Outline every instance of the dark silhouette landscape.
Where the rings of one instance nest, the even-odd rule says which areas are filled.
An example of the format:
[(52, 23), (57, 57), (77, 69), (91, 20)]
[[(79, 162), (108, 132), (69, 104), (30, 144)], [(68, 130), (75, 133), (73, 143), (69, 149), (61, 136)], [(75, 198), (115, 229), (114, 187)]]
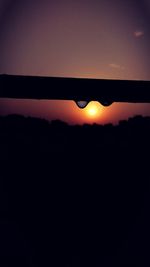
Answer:
[(1, 253), (0, 266), (91, 266), (150, 266), (149, 250), (150, 230), (149, 182), (150, 124), (150, 117), (137, 116), (121, 122), (117, 125), (108, 124), (103, 126), (98, 124), (78, 126), (71, 126), (59, 120), (49, 122), (45, 120), (14, 115), (0, 117), (0, 247)]

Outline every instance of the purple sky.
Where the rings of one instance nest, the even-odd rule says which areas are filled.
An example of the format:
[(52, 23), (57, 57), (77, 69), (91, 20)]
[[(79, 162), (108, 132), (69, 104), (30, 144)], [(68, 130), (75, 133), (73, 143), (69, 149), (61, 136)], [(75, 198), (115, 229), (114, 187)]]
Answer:
[[(108, 0), (83, 0), (69, 1), (57, 0), (53, 1), (39, 0), (22, 0), (4, 1), (0, 0), (0, 73), (16, 74), (54, 76), (110, 78), (123, 79), (137, 79), (150, 80), (150, 55), (149, 51), (150, 43), (150, 0)], [(0, 114), (16, 113), (52, 119), (58, 118), (73, 123), (83, 123), (87, 121), (84, 111), (78, 109), (73, 102), (62, 101), (32, 101), (0, 100)], [(141, 105), (113, 104), (110, 108), (105, 108), (96, 121), (100, 123), (115, 122), (121, 119), (137, 114), (150, 115), (150, 105)]]

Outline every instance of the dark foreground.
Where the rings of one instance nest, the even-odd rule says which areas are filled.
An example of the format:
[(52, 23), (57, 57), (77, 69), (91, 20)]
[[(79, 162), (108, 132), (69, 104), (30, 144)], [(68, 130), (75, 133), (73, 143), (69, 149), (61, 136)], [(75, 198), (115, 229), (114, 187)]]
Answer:
[(104, 126), (69, 126), (64, 123), (57, 121), (50, 124), (46, 121), (18, 116), (0, 117), (0, 266), (91, 266), (150, 266), (150, 259), (149, 255), (150, 247), (150, 204), (149, 200), (150, 196), (149, 182), (150, 176), (150, 118), (135, 117), (127, 122), (122, 122), (117, 126), (108, 125)]

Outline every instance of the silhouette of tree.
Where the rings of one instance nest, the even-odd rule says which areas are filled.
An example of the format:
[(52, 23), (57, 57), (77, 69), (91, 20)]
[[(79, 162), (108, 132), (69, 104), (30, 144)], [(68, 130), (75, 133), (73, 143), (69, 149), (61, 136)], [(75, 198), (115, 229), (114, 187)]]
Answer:
[(71, 126), (59, 120), (50, 122), (41, 119), (12, 115), (0, 118), (0, 227), (0, 248), (2, 252), (0, 259), (1, 266), (5, 265), (36, 266), (125, 266), (131, 265), (138, 266), (149, 266), (149, 212), (149, 168), (150, 132), (150, 117), (135, 116), (127, 121), (122, 121), (117, 125), (95, 125)]

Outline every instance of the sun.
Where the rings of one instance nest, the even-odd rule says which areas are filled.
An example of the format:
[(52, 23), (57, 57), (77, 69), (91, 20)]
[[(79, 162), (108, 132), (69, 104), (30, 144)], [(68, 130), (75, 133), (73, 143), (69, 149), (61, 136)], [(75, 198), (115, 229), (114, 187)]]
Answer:
[(102, 106), (97, 102), (92, 101), (92, 102), (89, 103), (85, 110), (86, 111), (86, 115), (90, 118), (98, 118), (102, 112)]
[(94, 115), (95, 117), (98, 112), (98, 110), (96, 106), (91, 106), (93, 107), (88, 108), (88, 110), (87, 110), (89, 115), (93, 117)]

